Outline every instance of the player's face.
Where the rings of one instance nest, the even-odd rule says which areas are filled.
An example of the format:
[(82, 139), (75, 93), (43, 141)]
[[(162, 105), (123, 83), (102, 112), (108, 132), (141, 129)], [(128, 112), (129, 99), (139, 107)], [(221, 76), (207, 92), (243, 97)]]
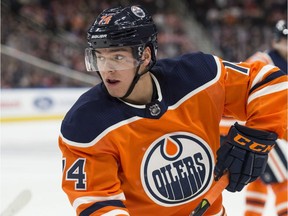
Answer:
[(132, 54), (132, 47), (121, 47), (119, 48), (109, 48), (97, 49), (96, 52), (97, 65), (99, 72), (106, 87), (110, 95), (114, 97), (123, 97), (126, 93), (135, 75), (136, 69), (139, 64)]
[(286, 60), (287, 58), (287, 38), (281, 38), (280, 43), (279, 49), (282, 54)]

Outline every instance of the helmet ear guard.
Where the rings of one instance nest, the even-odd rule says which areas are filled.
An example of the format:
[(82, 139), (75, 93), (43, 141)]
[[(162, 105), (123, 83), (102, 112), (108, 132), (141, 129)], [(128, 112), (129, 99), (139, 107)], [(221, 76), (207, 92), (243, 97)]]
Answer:
[(97, 66), (97, 58), (95, 52), (94, 53), (93, 49), (86, 48), (85, 51), (85, 62), (86, 70), (90, 72), (93, 71), (98, 71)]

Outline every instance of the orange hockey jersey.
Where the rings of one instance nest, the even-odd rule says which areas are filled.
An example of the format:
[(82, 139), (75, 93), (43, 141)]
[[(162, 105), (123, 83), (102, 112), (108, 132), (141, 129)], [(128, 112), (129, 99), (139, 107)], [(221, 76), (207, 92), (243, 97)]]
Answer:
[[(264, 52), (262, 52), (258, 51), (247, 59), (246, 62), (250, 63), (256, 61), (260, 61), (266, 63), (264, 64), (276, 65), (281, 70), (285, 73), (287, 74), (287, 59), (285, 59), (275, 50), (268, 50)], [(232, 124), (233, 125), (236, 121), (236, 120), (230, 117), (223, 117), (220, 123), (220, 135), (225, 136), (226, 136)], [(244, 125), (246, 123), (244, 122), (238, 122), (240, 121), (237, 122)], [(286, 120), (287, 118), (287, 113), (286, 115)], [(286, 140), (287, 138), (287, 133), (286, 135)]]
[[(200, 53), (184, 55), (174, 59), (167, 59), (159, 60), (155, 66), (151, 69), (152, 77), (156, 85), (158, 98), (147, 105), (133, 105), (116, 98), (109, 96), (102, 84), (95, 86), (82, 95), (67, 114), (62, 123), (59, 139), (59, 145), (63, 155), (63, 173), (62, 186), (77, 214), (82, 216), (115, 215), (148, 216), (161, 214), (167, 216), (188, 216), (213, 185), (213, 173), (216, 152), (219, 147), (219, 123), (223, 113), (246, 122), (248, 126), (259, 129), (276, 132), (280, 137), (284, 135), (286, 125), (283, 113), (286, 112), (287, 83), (286, 76), (275, 66), (266, 66), (259, 61), (252, 64), (242, 63), (237, 64), (225, 61), (211, 55)], [(225, 211), (222, 206), (221, 195), (208, 210), (205, 215), (222, 216)]]

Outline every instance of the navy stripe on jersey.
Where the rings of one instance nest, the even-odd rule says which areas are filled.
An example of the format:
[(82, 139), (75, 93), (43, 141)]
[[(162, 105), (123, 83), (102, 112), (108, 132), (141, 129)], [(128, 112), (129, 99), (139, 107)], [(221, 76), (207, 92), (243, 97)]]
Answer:
[(246, 199), (246, 204), (255, 205), (259, 206), (263, 206), (264, 207), (266, 202), (265, 201), (261, 201), (256, 198), (257, 199), (249, 198), (251, 197), (247, 198)]
[(224, 66), (229, 68), (229, 67), (244, 74), (248, 74), (249, 70), (246, 69), (248, 68), (244, 68), (240, 66), (238, 66), (229, 62), (225, 61), (223, 61)]
[(250, 89), (249, 94), (251, 94), (254, 90), (267, 83), (273, 80), (282, 76), (286, 75), (283, 71), (279, 70), (279, 71), (273, 73), (266, 77), (265, 79), (258, 83), (253, 86), (254, 87)]
[(268, 54), (272, 60), (274, 64), (275, 65), (280, 68), (283, 72), (287, 74), (287, 67), (288, 69), (287, 59), (285, 59), (275, 50), (271, 50)]
[(126, 208), (122, 201), (118, 200), (106, 200), (108, 201), (104, 201), (95, 203), (80, 213), (79, 216), (88, 216), (100, 209), (107, 206), (113, 206), (117, 207)]
[(278, 216), (284, 216), (288, 215), (288, 210), (286, 209), (282, 210), (277, 212)]

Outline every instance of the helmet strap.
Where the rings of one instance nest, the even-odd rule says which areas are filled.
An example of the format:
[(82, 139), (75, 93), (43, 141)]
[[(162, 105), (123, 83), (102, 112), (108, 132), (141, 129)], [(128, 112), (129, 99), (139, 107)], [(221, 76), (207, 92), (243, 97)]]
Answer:
[(148, 72), (150, 68), (150, 67), (145, 68), (145, 70), (140, 74), (138, 73), (141, 65), (144, 62), (142, 62), (138, 65), (140, 66), (137, 66), (136, 70), (135, 75), (131, 84), (125, 95), (120, 99), (124, 99), (128, 97), (132, 92), (134, 88), (141, 76)]

